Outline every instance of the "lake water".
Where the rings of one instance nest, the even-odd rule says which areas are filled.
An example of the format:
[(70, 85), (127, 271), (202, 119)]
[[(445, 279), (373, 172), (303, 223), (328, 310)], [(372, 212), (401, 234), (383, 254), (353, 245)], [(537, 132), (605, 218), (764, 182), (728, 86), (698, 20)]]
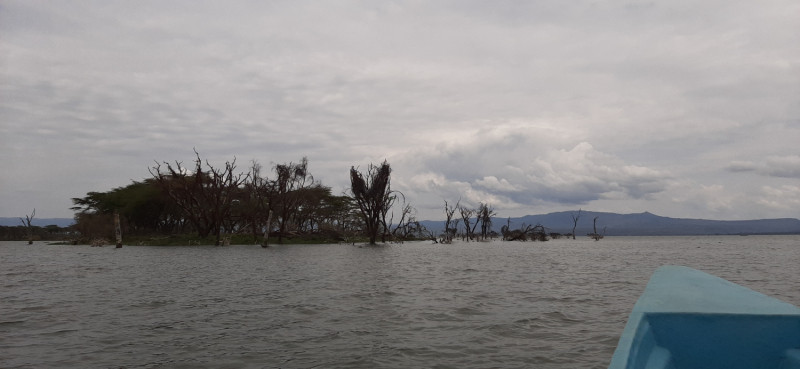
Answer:
[(688, 265), (800, 306), (800, 236), (705, 236), (701, 237), (610, 237), (598, 242), (586, 239), (539, 242), (500, 242), (435, 245), (425, 242), (359, 248), (351, 245), (288, 245), (263, 249), (257, 246), (207, 247), (109, 247), (28, 245), (24, 242), (0, 242), (0, 367), (214, 368), (606, 368), (629, 313), (654, 269), (663, 264)]

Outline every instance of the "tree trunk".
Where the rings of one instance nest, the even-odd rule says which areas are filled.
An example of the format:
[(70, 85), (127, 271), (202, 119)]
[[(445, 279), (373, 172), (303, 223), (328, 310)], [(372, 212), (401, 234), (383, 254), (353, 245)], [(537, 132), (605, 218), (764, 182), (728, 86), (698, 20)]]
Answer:
[(576, 216), (573, 214), (571, 214), (574, 222), (574, 225), (572, 235), (573, 240), (577, 239), (576, 238), (575, 233), (577, 225), (577, 223), (581, 215), (581, 209), (579, 209), (579, 212), (577, 216)]
[(282, 239), (284, 231), (285, 221), (282, 219), (280, 223), (279, 229), (278, 240), (278, 244), (281, 244), (282, 246)]
[(268, 215), (266, 227), (264, 235), (264, 239), (262, 245), (263, 249), (268, 247), (268, 242), (269, 232), (271, 225), (272, 215), (273, 217), (273, 211), (270, 210)]
[(116, 242), (116, 248), (121, 248), (122, 246), (122, 238), (120, 220), (119, 214), (115, 212), (114, 215), (115, 230)]
[(255, 241), (256, 243), (258, 234), (257, 225), (256, 219), (253, 219), (251, 226), (252, 234), (254, 238), (254, 243)]

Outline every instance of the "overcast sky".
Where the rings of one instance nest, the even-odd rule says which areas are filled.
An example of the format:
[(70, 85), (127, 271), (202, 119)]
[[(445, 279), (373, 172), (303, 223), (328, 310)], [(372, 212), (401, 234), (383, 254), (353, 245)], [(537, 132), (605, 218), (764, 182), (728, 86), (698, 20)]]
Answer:
[(281, 1), (0, 1), (0, 216), (19, 217), (36, 208), (37, 218), (72, 217), (70, 198), (123, 186), (146, 177), (153, 160), (192, 161), (194, 148), (216, 165), (236, 157), (242, 171), (253, 158), (267, 166), (308, 157), (312, 174), (339, 194), (349, 183), (348, 168), (388, 160), (393, 168), (393, 187), (403, 192), (423, 219), (441, 219), (443, 200), (493, 204), (501, 217), (578, 209), (630, 213), (647, 211), (663, 216), (719, 219), (800, 218), (800, 1), (622, 1), (347, 1), (325, 2)]

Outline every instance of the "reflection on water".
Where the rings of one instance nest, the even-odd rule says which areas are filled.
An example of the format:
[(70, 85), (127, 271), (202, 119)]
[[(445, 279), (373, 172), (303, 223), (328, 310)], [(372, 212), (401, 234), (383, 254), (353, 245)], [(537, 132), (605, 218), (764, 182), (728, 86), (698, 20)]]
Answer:
[(257, 246), (209, 247), (125, 247), (121, 249), (0, 242), (0, 361), (3, 367), (64, 367), (389, 368), (427, 367), (432, 368), (606, 368), (629, 312), (656, 266), (667, 264), (688, 265), (795, 304), (800, 304), (800, 236), (708, 237), (610, 237), (599, 242), (588, 240), (556, 240), (533, 243), (502, 242), (443, 245), (416, 243), (361, 248), (348, 245), (291, 245), (263, 249)]

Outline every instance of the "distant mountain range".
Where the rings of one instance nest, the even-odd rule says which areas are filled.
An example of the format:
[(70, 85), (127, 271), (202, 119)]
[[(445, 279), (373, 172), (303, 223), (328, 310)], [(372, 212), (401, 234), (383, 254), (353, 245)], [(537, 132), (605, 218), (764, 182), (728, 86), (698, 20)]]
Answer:
[[(31, 225), (43, 227), (49, 225), (56, 225), (60, 227), (66, 227), (75, 223), (72, 218), (34, 218)], [(19, 218), (0, 217), (0, 226), (21, 226), (22, 224)]]
[[(697, 219), (672, 218), (659, 216), (648, 212), (632, 214), (623, 214), (600, 212), (582, 211), (575, 231), (576, 235), (583, 236), (592, 232), (592, 223), (596, 216), (598, 233), (604, 233), (609, 236), (655, 236), (700, 235), (775, 234), (800, 234), (800, 219), (790, 218), (732, 221), (724, 221)], [(572, 233), (573, 223), (572, 215), (578, 215), (577, 211), (565, 211), (539, 215), (529, 215), (510, 219), (512, 229), (520, 228), (523, 224), (532, 225), (540, 224), (547, 228), (549, 232)], [(444, 221), (420, 221), (424, 226), (438, 235), (444, 228)], [(493, 230), (498, 232), (502, 226), (507, 224), (509, 218), (493, 218)]]
[[(662, 236), (685, 235), (790, 234), (800, 234), (800, 219), (790, 218), (733, 221), (673, 218), (659, 216), (648, 212), (633, 214), (623, 214), (600, 212), (582, 211), (575, 234), (582, 236), (592, 232), (592, 221), (597, 216), (597, 228), (599, 233), (605, 232), (607, 236)], [(578, 213), (566, 211), (539, 215), (529, 215), (510, 219), (512, 229), (520, 228), (523, 224), (530, 225), (540, 224), (546, 227), (549, 232), (571, 233), (573, 226), (572, 214)], [(56, 225), (63, 227), (73, 224), (74, 220), (70, 218), (35, 218), (32, 223), (37, 226)], [(425, 227), (437, 234), (444, 230), (444, 221), (420, 221)], [(21, 225), (19, 218), (8, 218), (0, 217), (0, 226), (14, 226)], [(499, 232), (501, 227), (507, 224), (509, 218), (495, 217), (493, 221), (493, 230)]]

